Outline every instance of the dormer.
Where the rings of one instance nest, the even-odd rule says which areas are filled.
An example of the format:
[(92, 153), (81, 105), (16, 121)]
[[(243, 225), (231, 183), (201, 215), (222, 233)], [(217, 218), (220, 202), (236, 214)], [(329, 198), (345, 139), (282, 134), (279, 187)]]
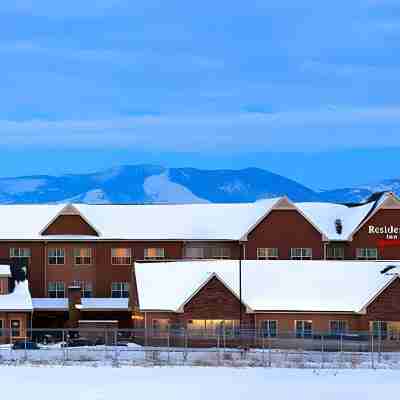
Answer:
[(99, 232), (79, 211), (74, 205), (68, 204), (44, 227), (40, 233), (43, 236), (97, 236), (95, 237), (101, 236)]

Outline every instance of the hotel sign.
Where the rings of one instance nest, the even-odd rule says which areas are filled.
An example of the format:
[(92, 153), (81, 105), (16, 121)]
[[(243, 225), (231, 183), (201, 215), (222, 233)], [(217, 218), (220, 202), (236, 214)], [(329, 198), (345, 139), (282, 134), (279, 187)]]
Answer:
[(399, 239), (400, 231), (400, 226), (395, 226), (391, 225), (387, 226), (379, 226), (369, 225), (368, 229), (368, 233), (371, 235), (385, 235), (387, 240), (395, 240)]

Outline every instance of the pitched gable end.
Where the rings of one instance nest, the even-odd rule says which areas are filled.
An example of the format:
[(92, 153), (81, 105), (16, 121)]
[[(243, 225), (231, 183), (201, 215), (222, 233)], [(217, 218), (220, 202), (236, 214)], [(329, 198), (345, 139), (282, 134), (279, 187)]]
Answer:
[(68, 235), (95, 236), (100, 236), (99, 231), (80, 213), (78, 209), (71, 204), (68, 204), (44, 227), (40, 233), (42, 236), (61, 235), (59, 236)]
[[(236, 313), (239, 309), (236, 304), (240, 304), (240, 300), (239, 297), (233, 289), (216, 273), (212, 273), (183, 303), (178, 309), (177, 312), (186, 312), (187, 307), (193, 308), (208, 309), (207, 313), (211, 315), (219, 308), (217, 303), (221, 302), (222, 308), (229, 309), (232, 304)], [(242, 301), (242, 307), (244, 311), (251, 312), (251, 309)]]

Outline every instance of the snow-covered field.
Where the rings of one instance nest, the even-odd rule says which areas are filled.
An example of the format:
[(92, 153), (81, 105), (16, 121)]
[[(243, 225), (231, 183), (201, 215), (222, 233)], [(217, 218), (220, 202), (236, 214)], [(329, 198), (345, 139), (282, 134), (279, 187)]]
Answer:
[(0, 345), (0, 365), (80, 365), (113, 366), (167, 366), (248, 367), (327, 369), (395, 369), (400, 371), (400, 352), (384, 352), (380, 353), (356, 352), (327, 352), (292, 350), (274, 350), (252, 349), (248, 351), (241, 351), (237, 349), (205, 348), (173, 348), (145, 347), (132, 343), (127, 346), (97, 346), (65, 348), (58, 344), (45, 346), (41, 345), (39, 350), (13, 350), (10, 345)]
[(200, 400), (226, 399), (233, 400), (274, 398), (282, 400), (288, 399), (327, 400), (346, 400), (394, 398), (400, 389), (400, 371), (386, 370), (382, 371), (364, 370), (327, 370), (321, 371), (290, 369), (187, 367), (124, 367), (120, 368), (104, 367), (99, 368), (74, 366), (66, 367), (10, 367), (0, 367), (0, 380), (4, 398), (52, 400), (56, 398), (60, 400), (80, 399), (91, 400), (120, 399), (124, 398), (176, 400), (181, 399)]

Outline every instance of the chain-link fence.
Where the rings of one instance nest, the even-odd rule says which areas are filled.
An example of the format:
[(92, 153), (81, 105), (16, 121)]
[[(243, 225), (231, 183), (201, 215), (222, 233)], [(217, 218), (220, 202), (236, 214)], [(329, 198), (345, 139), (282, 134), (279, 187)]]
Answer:
[(192, 330), (179, 327), (172, 329), (157, 330), (69, 329), (46, 330), (40, 329), (31, 329), (22, 338), (17, 332), (7, 329), (0, 330), (0, 363), (28, 362), (33, 363), (47, 363), (102, 362), (116, 364), (199, 365), (223, 365), (312, 368), (400, 368), (400, 337), (396, 334), (376, 335), (364, 332), (330, 333), (325, 332), (301, 334), (294, 332), (280, 332), (279, 335), (253, 329), (231, 330)]

